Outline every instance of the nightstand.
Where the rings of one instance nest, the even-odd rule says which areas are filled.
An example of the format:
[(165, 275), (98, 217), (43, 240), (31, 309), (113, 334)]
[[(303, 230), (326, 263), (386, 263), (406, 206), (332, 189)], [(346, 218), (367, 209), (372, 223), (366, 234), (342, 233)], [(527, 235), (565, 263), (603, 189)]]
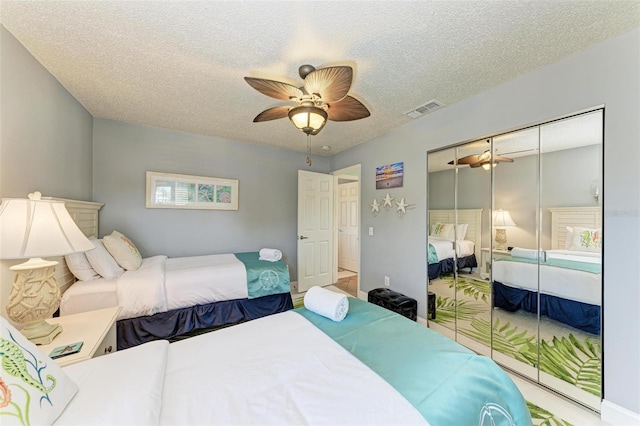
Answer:
[(490, 275), (492, 258), (497, 259), (505, 257), (510, 257), (511, 253), (506, 250), (502, 250), (494, 249), (492, 252), (490, 248), (481, 248), (481, 270), (480, 274), (481, 278), (485, 279), (489, 279)]
[(81, 341), (83, 345), (80, 352), (55, 359), (58, 365), (64, 366), (116, 351), (117, 347), (116, 320), (121, 307), (117, 306), (110, 308), (47, 319), (50, 324), (60, 324), (64, 329), (50, 344), (38, 346), (40, 350), (47, 355), (56, 347)]

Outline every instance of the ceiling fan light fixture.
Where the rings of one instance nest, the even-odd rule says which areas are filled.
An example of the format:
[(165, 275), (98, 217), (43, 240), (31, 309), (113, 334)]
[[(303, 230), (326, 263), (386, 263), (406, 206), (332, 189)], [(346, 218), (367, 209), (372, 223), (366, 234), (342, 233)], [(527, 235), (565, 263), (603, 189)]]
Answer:
[(309, 135), (317, 135), (322, 129), (326, 123), (328, 115), (324, 109), (314, 106), (302, 105), (289, 109), (288, 116), (293, 125), (301, 131)]
[(494, 168), (496, 167), (498, 163), (496, 162), (491, 163), (487, 162), (481, 165), (481, 166), (484, 170), (489, 171), (492, 167)]

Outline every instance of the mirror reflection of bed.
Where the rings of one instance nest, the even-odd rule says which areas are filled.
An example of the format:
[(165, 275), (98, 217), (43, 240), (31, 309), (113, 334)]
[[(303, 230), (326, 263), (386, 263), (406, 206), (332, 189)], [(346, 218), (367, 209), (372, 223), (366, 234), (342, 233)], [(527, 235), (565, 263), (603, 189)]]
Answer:
[[(453, 223), (457, 229), (456, 239), (469, 238), (462, 228), (477, 229), (480, 235), (474, 247), (478, 267), (465, 268), (460, 265), (448, 269), (435, 266), (439, 261), (434, 254), (428, 260), (429, 278), (428, 291), (436, 295), (436, 315), (429, 318), (429, 326), (479, 353), (489, 356), (507, 368), (557, 391), (595, 410), (600, 408), (602, 385), (601, 303), (602, 281), (601, 269), (602, 211), (602, 109), (593, 110), (525, 128), (475, 140), (428, 153), (428, 246), (431, 253), (440, 236), (433, 234), (434, 223)], [(483, 168), (457, 161), (468, 156), (511, 157), (513, 162), (499, 163)], [(496, 227), (492, 213), (501, 209), (509, 211), (515, 226)], [(497, 227), (504, 230), (507, 249), (498, 248)], [(477, 224), (462, 213), (474, 210), (482, 212)], [(464, 258), (458, 242), (458, 259)]]

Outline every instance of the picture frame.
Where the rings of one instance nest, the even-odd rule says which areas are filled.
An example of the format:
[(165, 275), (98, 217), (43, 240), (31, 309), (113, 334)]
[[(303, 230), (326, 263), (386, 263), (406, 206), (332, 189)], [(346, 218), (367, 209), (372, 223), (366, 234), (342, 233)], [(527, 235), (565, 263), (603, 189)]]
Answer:
[(146, 171), (146, 208), (196, 209), (227, 210), (238, 210), (238, 197), (239, 183), (237, 179), (232, 179)]
[(403, 186), (404, 162), (397, 162), (392, 164), (376, 167), (376, 189), (383, 189), (394, 188)]

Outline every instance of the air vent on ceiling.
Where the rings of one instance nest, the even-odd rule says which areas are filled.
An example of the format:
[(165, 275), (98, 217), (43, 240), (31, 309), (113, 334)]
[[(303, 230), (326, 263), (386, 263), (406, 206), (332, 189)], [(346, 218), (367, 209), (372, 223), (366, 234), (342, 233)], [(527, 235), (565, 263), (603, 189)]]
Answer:
[(417, 118), (421, 116), (429, 113), (433, 111), (442, 107), (442, 103), (436, 100), (432, 100), (404, 114), (412, 118)]

